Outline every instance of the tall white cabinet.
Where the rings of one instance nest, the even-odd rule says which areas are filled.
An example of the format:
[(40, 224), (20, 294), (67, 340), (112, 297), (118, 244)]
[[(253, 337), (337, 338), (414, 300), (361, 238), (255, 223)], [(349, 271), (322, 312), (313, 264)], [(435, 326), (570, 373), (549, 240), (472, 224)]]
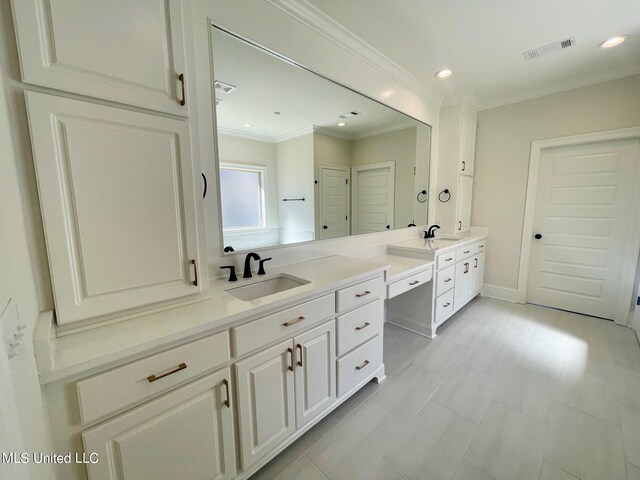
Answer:
[[(192, 42), (184, 22), (190, 19), (189, 0), (151, 0), (108, 2), (93, 0), (13, 0), (13, 5), (23, 82), (51, 89), (49, 94), (26, 91), (27, 110), (58, 325), (98, 319), (199, 294), (207, 283), (200, 168), (193, 150), (187, 79), (192, 77)], [(59, 96), (58, 90), (79, 95), (85, 99), (71, 99)]]
[(189, 30), (184, 23), (189, 17), (189, 3), (179, 0), (144, 0), (128, 1), (78, 0), (13, 0), (13, 5), (23, 81), (27, 83), (182, 116), (188, 116), (187, 66)]
[[(470, 230), (473, 187), (473, 178), (475, 167), (476, 108), (466, 101), (458, 104), (443, 107), (440, 113), (438, 176), (438, 195), (434, 196), (436, 204), (436, 218), (445, 233), (452, 234), (466, 233)], [(446, 188), (450, 195), (442, 193)]]

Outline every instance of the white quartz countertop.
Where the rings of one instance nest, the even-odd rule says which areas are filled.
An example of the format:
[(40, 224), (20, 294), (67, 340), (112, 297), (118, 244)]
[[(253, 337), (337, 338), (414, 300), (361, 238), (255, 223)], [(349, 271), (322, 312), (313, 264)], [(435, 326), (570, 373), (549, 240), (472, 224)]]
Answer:
[(387, 272), (387, 284), (412, 274), (423, 270), (433, 265), (433, 261), (411, 257), (389, 254), (370, 259), (390, 266)]
[[(293, 304), (305, 301), (384, 272), (389, 269), (389, 262), (340, 256), (330, 256), (322, 258), (271, 269), (266, 276), (232, 282), (221, 279), (211, 281), (209, 289), (210, 297), (205, 300), (156, 312), (138, 317), (49, 340), (52, 367), (46, 372), (40, 371), (41, 383), (47, 383), (94, 370), (108, 368), (223, 329), (275, 312)], [(271, 278), (280, 274), (285, 274), (308, 280), (308, 284), (250, 301), (240, 300), (228, 293), (227, 289), (260, 280)]]
[(400, 251), (433, 253), (431, 254), (448, 252), (475, 242), (487, 238), (487, 234), (472, 234), (455, 240), (440, 238), (431, 239), (417, 238), (387, 245), (389, 252), (393, 254)]

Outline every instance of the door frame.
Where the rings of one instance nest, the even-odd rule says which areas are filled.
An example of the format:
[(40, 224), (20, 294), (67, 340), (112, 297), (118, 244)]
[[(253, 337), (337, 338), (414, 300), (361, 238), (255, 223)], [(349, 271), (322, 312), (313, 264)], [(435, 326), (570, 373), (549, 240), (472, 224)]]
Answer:
[(319, 232), (323, 224), (323, 198), (322, 171), (325, 169), (338, 170), (346, 172), (347, 178), (347, 196), (346, 203), (348, 212), (347, 231), (347, 236), (351, 236), (351, 219), (352, 215), (351, 196), (351, 168), (346, 166), (327, 164), (318, 164), (318, 196), (319, 200), (318, 211), (318, 221), (315, 229)]
[[(526, 303), (534, 223), (537, 195), (540, 163), (543, 149), (618, 140), (627, 140), (640, 139), (640, 126), (622, 129), (532, 141), (530, 155), (523, 227), (516, 300), (517, 303)], [(633, 290), (636, 274), (636, 268), (640, 251), (640, 208), (631, 220), (630, 228), (625, 247), (625, 256), (629, 261), (624, 262), (614, 319), (616, 324), (629, 325), (631, 301), (634, 296)], [(633, 196), (634, 205), (640, 204), (640, 160), (636, 170), (635, 186)]]
[(391, 227), (389, 231), (394, 229), (395, 219), (395, 197), (396, 193), (395, 178), (395, 161), (390, 161), (371, 164), (358, 165), (351, 167), (351, 177), (352, 181), (351, 196), (351, 232), (356, 232), (357, 228), (358, 212), (357, 205), (359, 192), (358, 181), (359, 172), (384, 168), (388, 168), (390, 172), (390, 176), (391, 184), (393, 188), (392, 197), (391, 219), (390, 223)]

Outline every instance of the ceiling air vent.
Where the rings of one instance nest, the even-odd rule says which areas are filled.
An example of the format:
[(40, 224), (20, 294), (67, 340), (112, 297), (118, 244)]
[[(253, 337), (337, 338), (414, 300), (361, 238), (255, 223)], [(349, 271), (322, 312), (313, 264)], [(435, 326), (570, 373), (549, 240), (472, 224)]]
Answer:
[(535, 59), (547, 54), (562, 50), (571, 47), (575, 45), (575, 37), (573, 36), (541, 47), (536, 49), (527, 51), (522, 53), (523, 57), (527, 61)]
[(215, 80), (214, 84), (216, 92), (226, 94), (230, 93), (237, 88), (236, 87), (236, 86), (222, 82), (218, 80)]
[(344, 119), (359, 115), (360, 113), (356, 111), (349, 111), (351, 112), (347, 112), (339, 116), (339, 118), (344, 118)]

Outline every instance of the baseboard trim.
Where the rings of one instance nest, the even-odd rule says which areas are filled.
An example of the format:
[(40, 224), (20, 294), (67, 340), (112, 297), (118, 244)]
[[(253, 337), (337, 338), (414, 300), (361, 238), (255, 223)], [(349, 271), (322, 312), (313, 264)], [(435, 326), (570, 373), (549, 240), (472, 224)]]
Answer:
[(517, 302), (517, 291), (516, 289), (498, 286), (496, 285), (484, 284), (482, 288), (482, 295), (515, 303)]

